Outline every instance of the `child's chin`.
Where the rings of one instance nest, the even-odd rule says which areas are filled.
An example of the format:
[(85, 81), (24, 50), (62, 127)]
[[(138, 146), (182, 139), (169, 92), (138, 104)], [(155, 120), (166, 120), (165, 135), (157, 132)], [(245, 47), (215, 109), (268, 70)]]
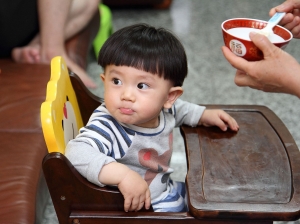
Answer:
[(123, 123), (129, 125), (134, 125), (137, 123), (131, 120), (133, 119), (120, 118), (118, 119), (117, 117), (117, 121), (121, 123)]

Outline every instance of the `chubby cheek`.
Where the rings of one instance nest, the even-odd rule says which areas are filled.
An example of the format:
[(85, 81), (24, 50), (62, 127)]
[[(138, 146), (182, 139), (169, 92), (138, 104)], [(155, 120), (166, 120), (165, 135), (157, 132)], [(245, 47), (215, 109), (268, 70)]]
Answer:
[(111, 91), (105, 91), (104, 96), (104, 100), (107, 107), (107, 108), (111, 108), (112, 106), (116, 105), (119, 100), (119, 98), (117, 94), (115, 93), (117, 92)]
[(160, 112), (162, 108), (162, 106), (159, 102), (155, 102), (155, 98), (149, 98), (152, 100), (141, 100), (139, 106), (139, 110), (144, 117), (148, 117), (151, 118), (158, 115)]

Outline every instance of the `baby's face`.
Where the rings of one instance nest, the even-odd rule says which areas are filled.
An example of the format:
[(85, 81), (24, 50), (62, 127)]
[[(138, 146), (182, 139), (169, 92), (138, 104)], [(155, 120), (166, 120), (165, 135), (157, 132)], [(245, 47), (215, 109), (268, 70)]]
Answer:
[(104, 95), (105, 103), (108, 110), (115, 119), (122, 123), (135, 125), (147, 128), (153, 128), (158, 126), (158, 117), (161, 110), (164, 106), (168, 99), (169, 90), (172, 88), (172, 82), (156, 75), (131, 67), (110, 65), (105, 68), (105, 74), (100, 74), (104, 84), (105, 91)]

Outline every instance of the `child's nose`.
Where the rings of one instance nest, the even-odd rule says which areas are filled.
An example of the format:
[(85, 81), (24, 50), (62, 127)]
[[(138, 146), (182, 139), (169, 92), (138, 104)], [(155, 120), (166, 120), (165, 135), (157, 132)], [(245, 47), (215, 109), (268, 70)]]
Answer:
[(124, 88), (124, 90), (121, 97), (122, 100), (130, 101), (134, 102), (135, 100), (135, 98), (133, 90), (129, 87), (128, 88)]

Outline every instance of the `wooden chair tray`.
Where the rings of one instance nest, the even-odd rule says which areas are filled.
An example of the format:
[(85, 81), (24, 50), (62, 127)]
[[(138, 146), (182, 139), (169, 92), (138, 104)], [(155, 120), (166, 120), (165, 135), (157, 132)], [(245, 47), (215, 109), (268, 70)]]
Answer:
[(228, 131), (224, 132), (216, 127), (200, 127), (192, 128), (184, 125), (181, 129), (185, 141), (188, 165), (188, 173), (186, 179), (190, 212), (195, 218), (231, 218), (273, 220), (295, 220), (299, 218), (300, 202), (300, 152), (293, 138), (281, 120), (269, 109), (263, 106), (243, 106), (239, 105), (225, 106), (220, 105), (207, 107), (223, 109), (236, 119), (240, 127), (239, 132)]

